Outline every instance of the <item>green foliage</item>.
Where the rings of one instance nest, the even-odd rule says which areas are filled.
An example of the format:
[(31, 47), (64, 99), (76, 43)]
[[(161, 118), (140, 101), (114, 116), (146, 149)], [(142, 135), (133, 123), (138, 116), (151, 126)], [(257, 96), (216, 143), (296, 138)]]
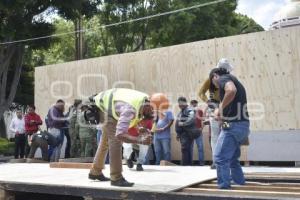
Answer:
[(252, 19), (245, 15), (239, 14), (235, 14), (235, 19), (232, 23), (232, 26), (237, 28), (236, 29), (242, 34), (244, 33), (248, 33), (255, 32), (264, 31), (263, 27), (262, 27), (258, 24)]
[[(203, 3), (210, 2), (210, 0), (128, 0), (121, 1), (112, 0), (104, 0), (99, 8), (101, 10), (91, 18), (84, 17), (83, 28), (90, 31), (84, 32), (84, 58), (88, 58), (119, 53), (129, 52), (179, 44), (218, 37), (222, 37), (239, 34), (260, 31), (264, 30), (255, 21), (247, 17), (234, 12), (237, 6), (237, 0), (231, 0), (214, 5), (207, 6), (191, 10), (141, 21), (112, 26), (105, 28), (99, 28), (103, 25), (116, 23), (127, 20), (139, 18), (159, 13), (170, 11)], [(53, 42), (47, 50), (42, 49), (34, 51), (32, 57), (36, 66), (65, 62), (74, 60), (75, 56), (75, 40), (74, 35), (67, 35)], [(67, 32), (74, 30), (74, 23), (60, 18), (53, 23), (56, 29), (55, 33)]]
[(15, 144), (14, 142), (10, 142), (5, 138), (0, 138), (0, 155), (2, 155), (9, 156), (14, 155), (14, 148)]
[[(32, 57), (27, 61), (31, 61), (30, 65), (35, 66), (41, 66), (46, 64), (50, 64), (66, 62), (71, 61), (74, 59), (75, 49), (75, 45), (74, 47), (75, 41), (73, 33), (72, 35), (66, 35), (59, 38), (52, 42), (52, 43), (49, 48), (46, 49), (42, 49), (34, 50), (31, 52)], [(70, 32), (74, 30), (72, 22), (64, 20), (65, 19), (60, 18), (60, 19), (54, 21), (53, 24), (56, 30), (54, 34), (58, 34), (66, 32)]]
[[(33, 70), (36, 65), (43, 65), (46, 63), (53, 63), (69, 61), (74, 50), (67, 45), (65, 49), (61, 48), (62, 46), (55, 46), (56, 38), (45, 38), (28, 42), (24, 43), (18, 43), (0, 46), (0, 83), (1, 87), (0, 94), (1, 98), (0, 111), (0, 119), (3, 113), (13, 101), (23, 104), (33, 103)], [(55, 32), (61, 32), (58, 28), (68, 24), (70, 22), (64, 22), (61, 26), (57, 26), (49, 21), (47, 16), (56, 13), (69, 20), (75, 20), (80, 16), (92, 17), (97, 11), (97, 6), (102, 2), (99, 0), (78, 0), (74, 1), (68, 0), (61, 1), (61, 0), (42, 1), (30, 0), (23, 1), (9, 0), (0, 1), (0, 42), (6, 42), (50, 35)], [(45, 53), (39, 52), (47, 49), (51, 46), (53, 52), (49, 52), (50, 57)], [(72, 41), (69, 36), (62, 42), (67, 43), (71, 43)], [(64, 27), (63, 33), (67, 29)], [(51, 56), (56, 53), (56, 57)], [(48, 58), (53, 60), (47, 60)]]

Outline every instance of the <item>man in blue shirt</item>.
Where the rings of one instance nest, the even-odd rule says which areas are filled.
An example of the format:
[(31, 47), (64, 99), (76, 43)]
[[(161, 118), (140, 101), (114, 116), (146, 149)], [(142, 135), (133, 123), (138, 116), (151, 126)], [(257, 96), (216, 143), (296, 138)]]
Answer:
[(160, 110), (157, 114), (156, 127), (154, 131), (154, 145), (156, 160), (156, 165), (159, 165), (161, 160), (171, 161), (171, 132), (170, 128), (172, 125), (174, 121), (174, 117), (171, 111), (160, 112)]

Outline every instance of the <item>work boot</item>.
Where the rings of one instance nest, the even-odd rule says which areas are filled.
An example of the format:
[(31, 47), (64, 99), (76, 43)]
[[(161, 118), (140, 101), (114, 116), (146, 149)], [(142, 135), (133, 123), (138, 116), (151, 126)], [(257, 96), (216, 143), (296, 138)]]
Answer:
[(134, 165), (132, 159), (129, 158), (127, 161), (127, 164), (128, 168), (131, 168), (129, 169), (133, 168)]
[(94, 175), (90, 173), (89, 172), (88, 178), (92, 180), (106, 181), (110, 181), (110, 179), (106, 177), (102, 174), (98, 175)]
[(136, 171), (144, 171), (143, 166), (142, 168), (142, 164), (137, 164), (136, 169)]
[(133, 183), (131, 183), (127, 181), (122, 177), (121, 179), (114, 181), (111, 180), (111, 184), (112, 186), (127, 187), (131, 187), (135, 184)]

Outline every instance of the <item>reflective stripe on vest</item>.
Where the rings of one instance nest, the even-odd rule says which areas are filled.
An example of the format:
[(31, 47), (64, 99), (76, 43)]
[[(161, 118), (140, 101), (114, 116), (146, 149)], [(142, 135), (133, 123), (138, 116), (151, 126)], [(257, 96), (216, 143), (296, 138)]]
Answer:
[[(140, 120), (139, 112), (143, 103), (149, 96), (146, 94), (135, 90), (122, 88), (117, 88), (119, 89), (111, 89), (100, 93), (94, 97), (95, 103), (102, 111), (109, 114), (109, 110), (111, 110), (112, 117), (118, 121), (119, 117), (115, 111), (115, 102), (119, 101), (127, 103), (132, 106), (135, 110), (136, 114), (135, 113), (135, 117), (130, 123), (130, 127), (133, 127), (137, 125)], [(111, 108), (109, 108), (110, 100), (111, 99), (112, 100), (111, 104)], [(112, 99), (111, 97), (110, 99), (111, 95), (112, 93)]]

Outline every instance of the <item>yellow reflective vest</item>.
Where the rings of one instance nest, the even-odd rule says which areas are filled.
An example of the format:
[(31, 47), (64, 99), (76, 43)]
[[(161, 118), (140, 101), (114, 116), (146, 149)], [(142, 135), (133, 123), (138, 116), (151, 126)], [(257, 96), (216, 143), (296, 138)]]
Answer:
[(116, 120), (120, 119), (118, 115), (115, 111), (115, 102), (119, 102), (118, 101), (127, 103), (132, 106), (135, 110), (136, 111), (135, 118), (131, 120), (130, 125), (129, 127), (133, 127), (136, 126), (141, 119), (142, 116), (139, 116), (139, 113), (142, 106), (146, 99), (150, 97), (146, 94), (135, 90), (123, 88), (113, 88), (115, 89), (110, 89), (102, 92), (95, 96), (94, 99), (96, 105), (104, 112), (112, 115), (112, 117)]

